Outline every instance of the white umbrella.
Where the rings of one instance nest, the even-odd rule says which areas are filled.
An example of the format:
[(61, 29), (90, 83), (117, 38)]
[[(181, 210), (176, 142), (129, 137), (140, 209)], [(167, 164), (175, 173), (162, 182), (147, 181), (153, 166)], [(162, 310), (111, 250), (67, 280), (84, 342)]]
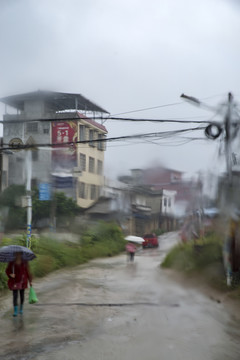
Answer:
[(145, 240), (143, 238), (135, 236), (130, 235), (126, 237), (125, 238), (126, 241), (134, 242), (140, 244), (142, 244)]

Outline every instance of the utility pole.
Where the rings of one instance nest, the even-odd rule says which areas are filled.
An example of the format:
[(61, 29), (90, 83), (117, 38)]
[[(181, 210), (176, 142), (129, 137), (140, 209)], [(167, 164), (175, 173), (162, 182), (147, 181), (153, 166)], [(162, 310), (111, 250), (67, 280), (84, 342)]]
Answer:
[(32, 153), (31, 149), (30, 149), (26, 151), (26, 171), (27, 177), (26, 190), (27, 196), (26, 194), (27, 202), (27, 242), (26, 244), (27, 248), (30, 248), (31, 243), (32, 227), (32, 197), (31, 190), (32, 170)]
[(231, 93), (228, 93), (227, 114), (226, 112), (225, 121), (225, 135), (226, 133), (225, 141), (226, 165), (229, 183), (229, 185), (232, 185), (232, 150), (231, 143), (232, 139), (231, 134), (231, 127), (232, 113), (233, 101), (233, 97)]
[[(213, 133), (210, 138), (214, 139), (218, 138), (224, 128), (225, 132), (225, 139), (224, 137), (225, 145), (225, 151), (226, 167), (228, 182), (227, 180), (227, 185), (224, 192), (225, 192), (227, 198), (227, 202), (225, 199), (225, 211), (227, 207), (226, 205), (230, 202), (232, 204), (236, 204), (236, 192), (233, 191), (232, 186), (233, 182), (232, 169), (233, 158), (234, 154), (232, 152), (232, 148), (233, 132), (232, 125), (233, 103), (233, 95), (229, 91), (228, 95), (227, 108), (224, 118), (224, 124), (212, 125), (218, 127), (218, 132), (215, 137)], [(225, 265), (226, 274), (227, 280), (227, 284), (229, 287), (232, 283), (232, 265), (231, 261), (227, 260), (227, 266)], [(202, 105), (200, 101), (192, 97), (187, 96), (183, 94), (181, 97), (200, 106)], [(229, 249), (227, 252), (227, 258), (234, 256), (234, 250), (232, 250), (228, 239), (227, 241)], [(211, 123), (208, 128), (211, 133)], [(229, 211), (229, 209), (226, 210)]]
[[(232, 183), (232, 148), (231, 144), (232, 140), (232, 131), (231, 127), (233, 103), (233, 96), (231, 92), (229, 92), (228, 95), (227, 110), (224, 118), (225, 140), (225, 147), (226, 167), (229, 185), (233, 184)], [(201, 101), (194, 97), (185, 95), (186, 94), (182, 94), (181, 97), (182, 98), (198, 106), (203, 107), (209, 110), (214, 110), (214, 109), (201, 102)], [(219, 132), (218, 136), (212, 137), (212, 139), (216, 139), (220, 134), (222, 130), (220, 128)], [(219, 123), (216, 127), (221, 128)], [(212, 126), (211, 124), (208, 126)]]

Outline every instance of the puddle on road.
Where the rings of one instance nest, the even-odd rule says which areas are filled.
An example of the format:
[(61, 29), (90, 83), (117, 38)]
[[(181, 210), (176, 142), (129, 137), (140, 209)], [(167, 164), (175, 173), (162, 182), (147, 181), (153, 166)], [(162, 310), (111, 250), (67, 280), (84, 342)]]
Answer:
[(105, 270), (103, 269), (114, 269), (119, 266), (121, 267), (123, 265), (123, 261), (110, 261), (115, 258), (112, 258), (110, 257), (111, 260), (105, 259), (103, 259), (107, 261), (106, 262), (102, 261), (94, 261), (90, 263), (87, 265), (83, 265), (83, 269), (84, 268), (90, 269), (97, 268)]
[(97, 281), (93, 279), (89, 278), (82, 278), (78, 280), (82, 281), (81, 282), (81, 285), (86, 288), (94, 288), (98, 289), (99, 288), (103, 288), (105, 287), (105, 283), (103, 279), (101, 280), (97, 279)]

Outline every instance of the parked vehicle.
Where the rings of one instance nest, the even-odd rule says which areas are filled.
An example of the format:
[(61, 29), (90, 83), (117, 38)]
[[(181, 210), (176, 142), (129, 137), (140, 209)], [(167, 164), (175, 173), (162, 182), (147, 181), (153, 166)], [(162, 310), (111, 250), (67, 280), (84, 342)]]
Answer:
[(158, 237), (157, 238), (156, 234), (152, 233), (153, 234), (146, 234), (143, 236), (144, 242), (142, 243), (142, 247), (145, 248), (150, 248), (157, 247), (159, 246)]

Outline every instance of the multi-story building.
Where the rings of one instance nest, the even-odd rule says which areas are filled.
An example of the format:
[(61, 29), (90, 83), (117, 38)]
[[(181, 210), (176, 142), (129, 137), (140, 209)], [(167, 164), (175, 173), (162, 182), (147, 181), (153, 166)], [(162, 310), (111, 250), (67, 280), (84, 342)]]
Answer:
[(100, 191), (104, 184), (104, 177), (103, 173), (104, 169), (104, 159), (105, 143), (103, 140), (107, 133), (105, 126), (94, 121), (86, 117), (82, 114), (78, 114), (81, 118), (78, 127), (78, 141), (89, 141), (88, 143), (77, 145), (77, 158), (78, 166), (82, 174), (77, 179), (78, 186), (77, 193), (78, 191), (77, 201), (80, 206), (86, 208), (88, 207), (99, 198)]
[[(7, 178), (8, 170), (8, 155), (2, 151), (0, 151), (0, 192), (5, 190), (5, 189), (8, 185), (8, 176)], [(0, 146), (2, 149), (3, 143), (3, 138), (0, 138)]]
[[(79, 206), (87, 207), (98, 198), (99, 190), (103, 182), (104, 151), (105, 149), (104, 140), (107, 130), (103, 125), (91, 119), (88, 114), (94, 115), (106, 113), (104, 109), (93, 103), (81, 95), (64, 93), (38, 91), (30, 93), (6, 97), (0, 100), (6, 105), (6, 112), (3, 118), (3, 142), (5, 147), (12, 147), (14, 151), (12, 155), (9, 155), (8, 184), (25, 184), (29, 165), (26, 161), (26, 152), (31, 151), (32, 184), (37, 186), (42, 183), (51, 184), (56, 190), (61, 189), (68, 195), (76, 199)], [(32, 145), (31, 150), (16, 151), (17, 144), (21, 145), (28, 144)], [(8, 114), (8, 106), (18, 112), (14, 114)], [(83, 141), (86, 143), (80, 144), (74, 142)], [(44, 147), (37, 146), (44, 143)]]
[(120, 179), (125, 183), (142, 185), (150, 187), (152, 191), (163, 191), (162, 203), (160, 207), (162, 214), (170, 215), (173, 214), (178, 217), (184, 216), (186, 212), (190, 212), (195, 211), (201, 207), (202, 191), (202, 181), (186, 180), (183, 179), (183, 172), (167, 168), (160, 166), (144, 169), (131, 169), (131, 176), (121, 176)]

